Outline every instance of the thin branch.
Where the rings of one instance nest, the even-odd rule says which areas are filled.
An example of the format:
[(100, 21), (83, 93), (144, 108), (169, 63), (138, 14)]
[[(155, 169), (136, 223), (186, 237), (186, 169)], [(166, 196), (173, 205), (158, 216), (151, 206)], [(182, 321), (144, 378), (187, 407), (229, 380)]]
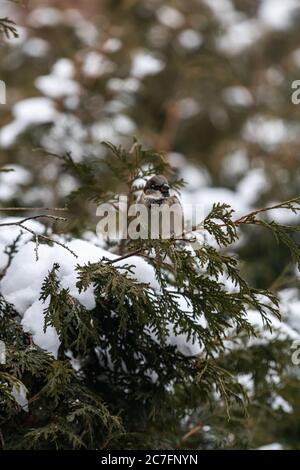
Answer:
[(68, 251), (76, 258), (78, 257), (72, 250), (63, 243), (49, 237), (45, 235), (38, 234), (33, 230), (24, 225), (27, 221), (36, 220), (42, 218), (50, 219), (56, 221), (66, 221), (67, 219), (51, 215), (44, 214), (40, 214), (40, 215), (29, 217), (24, 218), (19, 221), (11, 222), (5, 222), (0, 224), (0, 227), (4, 227), (13, 226), (19, 227), (24, 230), (33, 235), (36, 244), (35, 248), (36, 258), (38, 261), (38, 252), (39, 240), (44, 240), (51, 243), (58, 245), (62, 247)]
[(27, 212), (36, 211), (47, 211), (45, 212), (51, 211), (55, 212), (60, 211), (66, 212), (69, 210), (66, 208), (59, 208), (39, 207), (6, 207), (4, 208), (0, 207), (0, 212), (10, 212), (17, 211), (15, 212), (24, 211), (29, 211)]
[[(300, 199), (298, 197), (282, 202), (269, 207), (263, 208), (258, 209), (250, 212), (232, 222), (237, 226), (244, 224), (251, 225), (259, 225), (261, 221), (257, 220), (253, 220), (253, 217), (261, 213), (277, 209), (284, 208), (289, 209), (293, 203), (299, 203), (299, 208), (294, 208), (294, 211), (300, 211)], [(188, 231), (186, 231), (181, 234), (176, 238), (170, 239), (173, 243), (177, 241), (190, 241), (184, 237), (194, 232), (205, 229), (203, 221), (201, 224), (195, 225)], [(119, 262), (124, 260), (132, 256), (138, 256), (136, 255), (144, 256), (143, 252), (146, 250), (143, 247), (134, 251), (121, 256), (116, 259), (109, 262), (111, 264)], [(289, 229), (293, 229), (295, 227), (291, 225), (284, 225), (285, 228)], [(219, 224), (219, 228), (227, 225), (225, 224)]]
[(143, 253), (144, 249), (138, 249), (136, 250), (128, 253), (113, 260), (109, 260), (108, 264), (112, 264), (116, 263), (120, 261), (122, 261), (128, 258), (136, 255), (140, 255), (143, 256)]
[(203, 428), (203, 424), (201, 423), (195, 426), (189, 431), (181, 438), (181, 442), (184, 442), (194, 435), (199, 433), (202, 429)]
[(299, 208), (294, 208), (295, 212), (296, 210), (300, 211), (300, 201), (299, 197), (297, 197), (265, 208), (261, 208), (253, 211), (241, 217), (234, 222), (237, 226), (241, 223), (246, 223), (245, 220), (253, 217), (263, 212), (265, 212), (270, 211), (275, 209), (284, 208), (289, 209), (290, 207), (289, 206), (294, 203), (298, 203), (299, 204)]
[(0, 224), (0, 227), (11, 226), (20, 226), (24, 223), (31, 220), (36, 220), (41, 218), (45, 218), (50, 219), (57, 221), (67, 221), (67, 219), (60, 217), (49, 215), (40, 214), (40, 215), (29, 217), (23, 219), (19, 221), (3, 223)]
[(78, 258), (78, 256), (68, 247), (64, 244), (56, 240), (44, 235), (38, 234), (37, 234), (32, 230), (25, 226), (21, 224), (17, 224), (26, 231), (30, 233), (35, 237), (39, 237), (37, 238), (40, 239), (47, 241), (47, 242), (56, 244), (62, 247), (68, 251), (76, 258)]

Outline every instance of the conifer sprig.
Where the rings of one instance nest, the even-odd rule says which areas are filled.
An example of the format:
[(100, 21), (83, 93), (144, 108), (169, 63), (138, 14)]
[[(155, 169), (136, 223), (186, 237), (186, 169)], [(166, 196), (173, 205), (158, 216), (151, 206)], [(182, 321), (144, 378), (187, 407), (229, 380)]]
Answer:
[(7, 17), (2, 17), (4, 18), (0, 18), (0, 34), (2, 34), (8, 39), (10, 39), (10, 37), (18, 38), (20, 36), (16, 27), (16, 23), (12, 20)]
[[(264, 326), (271, 330), (273, 317), (280, 318), (280, 307), (277, 297), (270, 291), (252, 287), (241, 274), (239, 258), (228, 254), (228, 249), (239, 239), (241, 227), (252, 226), (270, 230), (276, 238), (290, 249), (294, 262), (299, 262), (300, 252), (292, 233), (297, 227), (277, 223), (270, 218), (272, 211), (283, 208), (296, 213), (299, 209), (299, 198), (254, 211), (235, 220), (233, 210), (226, 204), (216, 203), (201, 225), (192, 228), (191, 236), (196, 231), (207, 232), (216, 242), (212, 245), (205, 240), (195, 245), (185, 232), (179, 239), (161, 240), (135, 240), (122, 245), (123, 254), (112, 260), (106, 258), (76, 267), (78, 296), (62, 284), (58, 259), (42, 284), (39, 300), (44, 303), (44, 331), (54, 327), (60, 343), (57, 359), (34, 344), (31, 337), (23, 331), (18, 312), (0, 296), (0, 338), (7, 344), (8, 361), (0, 370), (1, 443), (4, 448), (61, 448), (65, 449), (106, 448), (180, 447), (197, 438), (197, 433), (188, 433), (182, 422), (183, 417), (199, 422), (199, 416), (214, 426), (213, 443), (218, 442), (219, 424), (244, 422), (246, 408), (255, 405), (249, 403), (248, 397), (237, 376), (253, 369), (253, 362), (261, 361), (264, 375), (273, 372), (284, 375), (284, 370), (274, 369), (276, 354), (288, 357), (289, 340), (282, 341), (275, 335), (269, 346), (267, 358), (264, 352), (264, 328), (260, 329), (251, 322), (251, 312), (258, 314)], [(129, 151), (107, 144), (110, 153), (104, 159), (77, 164), (70, 155), (60, 157), (65, 171), (71, 171), (79, 185), (69, 198), (69, 205), (76, 204), (78, 214), (85, 195), (88, 200), (99, 202), (115, 199), (118, 188), (135, 200), (138, 181), (152, 174), (164, 172), (168, 174), (175, 189), (182, 186), (163, 157), (154, 152), (144, 150), (135, 142)], [(138, 280), (133, 256), (141, 256), (142, 267), (153, 273), (148, 283)], [(28, 390), (26, 409), (17, 403), (12, 394), (13, 389)], [(93, 306), (89, 311), (79, 299), (86, 294), (93, 296)], [(262, 393), (261, 400), (271, 402), (273, 390)], [(84, 229), (83, 218), (79, 215), (76, 222)], [(16, 244), (11, 247), (11, 257), (17, 248)], [(250, 345), (254, 337), (259, 343)]]

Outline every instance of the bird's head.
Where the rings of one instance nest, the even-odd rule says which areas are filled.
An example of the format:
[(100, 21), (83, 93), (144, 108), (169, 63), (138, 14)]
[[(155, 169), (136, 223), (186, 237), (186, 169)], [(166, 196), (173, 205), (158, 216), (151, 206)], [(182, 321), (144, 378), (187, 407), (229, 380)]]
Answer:
[(170, 197), (170, 187), (166, 178), (162, 175), (155, 175), (148, 180), (144, 188), (144, 192), (145, 196), (150, 197), (154, 199), (160, 199)]

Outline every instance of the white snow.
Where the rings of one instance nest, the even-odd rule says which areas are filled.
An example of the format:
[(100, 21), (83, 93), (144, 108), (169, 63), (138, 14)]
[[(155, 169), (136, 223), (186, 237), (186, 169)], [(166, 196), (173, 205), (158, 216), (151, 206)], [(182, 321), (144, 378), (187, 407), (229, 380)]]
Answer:
[(215, 16), (220, 22), (223, 26), (227, 27), (231, 26), (235, 22), (236, 22), (239, 17), (239, 15), (234, 8), (231, 0), (204, 0), (204, 2), (213, 12)]
[(204, 187), (208, 186), (210, 183), (210, 176), (206, 169), (200, 167), (198, 168), (192, 165), (187, 165), (181, 170), (180, 175), (188, 185), (181, 191), (195, 192)]
[(60, 113), (51, 127), (48, 132), (43, 134), (41, 141), (43, 147), (52, 152), (61, 154), (67, 151), (72, 153), (72, 157), (76, 162), (81, 161), (83, 155), (86, 149), (85, 145), (88, 133), (81, 120), (72, 113)]
[(38, 97), (22, 100), (13, 106), (12, 111), (15, 120), (3, 127), (0, 131), (0, 146), (4, 147), (4, 148), (12, 146), (15, 142), (18, 136), (30, 126), (53, 122), (59, 114), (55, 109), (53, 101), (48, 98)]
[(270, 443), (272, 444), (268, 444), (260, 447), (256, 450), (263, 450), (263, 451), (267, 450), (274, 451), (279, 450), (283, 450), (283, 446), (279, 443)]
[[(43, 330), (44, 322), (43, 310), (47, 306), (38, 300), (43, 280), (52, 268), (55, 262), (59, 262), (60, 268), (58, 275), (61, 282), (61, 287), (69, 289), (71, 295), (89, 310), (95, 308), (95, 301), (92, 287), (79, 294), (76, 286), (77, 276), (75, 269), (77, 264), (83, 265), (89, 262), (97, 262), (104, 258), (112, 259), (116, 256), (86, 241), (78, 240), (73, 240), (66, 245), (78, 255), (77, 259), (70, 253), (58, 245), (50, 246), (42, 244), (39, 247), (39, 260), (36, 262), (34, 251), (35, 245), (32, 241), (23, 245), (15, 256), (1, 283), (1, 291), (8, 302), (12, 303), (23, 318), (22, 323), (24, 329), (32, 334), (34, 343), (56, 356), (59, 345), (57, 333), (53, 328), (48, 328), (45, 334)], [(135, 267), (131, 276), (136, 277), (141, 282), (150, 283), (153, 289), (158, 289), (159, 285), (155, 277), (153, 268), (141, 258), (133, 257), (130, 261)], [(0, 237), (2, 248), (6, 245)], [(122, 265), (126, 262), (118, 262), (117, 267)], [(26, 275), (24, 275), (24, 266), (26, 266)], [(11, 231), (5, 239), (12, 235)], [(1, 229), (0, 236), (5, 231)]]
[(67, 25), (74, 29), (76, 34), (82, 43), (90, 47), (98, 47), (99, 29), (93, 22), (87, 20), (81, 13), (78, 9), (74, 8), (70, 8), (64, 11), (64, 20)]
[(6, 165), (0, 169), (5, 170), (11, 170), (2, 172), (0, 170), (0, 200), (4, 201), (8, 201), (12, 198), (16, 196), (20, 185), (25, 185), (31, 182), (31, 176), (30, 172), (23, 167), (19, 165), (15, 164)]
[(232, 152), (227, 155), (223, 157), (221, 164), (222, 168), (222, 172), (225, 177), (229, 179), (242, 176), (244, 174), (246, 174), (249, 168), (249, 161), (246, 150), (242, 148), (238, 148)]
[(253, 99), (251, 94), (247, 88), (242, 86), (234, 86), (226, 88), (225, 88), (222, 94), (224, 99), (229, 105), (234, 106), (246, 106), (244, 107), (251, 106), (253, 103)]
[(157, 17), (159, 21), (159, 22), (165, 26), (175, 29), (179, 28), (184, 24), (185, 20), (185, 18), (182, 13), (178, 10), (172, 7), (167, 5), (164, 5), (157, 9)]
[(17, 120), (23, 121), (26, 125), (33, 124), (38, 124), (48, 122), (53, 120), (56, 116), (56, 112), (51, 101), (45, 98), (29, 98), (25, 100), (20, 101), (13, 107), (13, 112)]
[(127, 134), (129, 135), (135, 132), (136, 128), (136, 126), (133, 120), (124, 114), (118, 114), (113, 120), (113, 126), (118, 133), (123, 134)]
[[(18, 236), (21, 231), (20, 227), (14, 226), (0, 228), (0, 270), (6, 266), (8, 260), (8, 256), (4, 253), (4, 249), (9, 245), (11, 245)], [(27, 222), (26, 222), (25, 226), (34, 231), (35, 233), (40, 234), (43, 232), (43, 226), (37, 221), (32, 220)], [(21, 220), (23, 217), (9, 217), (5, 218), (0, 218), (1, 223), (13, 223)], [(31, 234), (23, 230), (22, 243), (24, 243), (32, 238)]]
[(273, 149), (280, 144), (288, 141), (292, 139), (295, 135), (296, 131), (287, 125), (282, 119), (276, 118), (267, 118), (261, 115), (257, 115), (247, 120), (242, 133), (244, 138), (249, 141), (258, 143), (262, 146), (267, 149)]
[(121, 49), (122, 45), (122, 41), (118, 38), (112, 37), (108, 39), (107, 39), (103, 45), (102, 48), (103, 51), (107, 53), (114, 53)]
[(187, 49), (192, 50), (198, 49), (202, 44), (203, 42), (203, 38), (201, 34), (196, 31), (192, 29), (186, 29), (179, 33), (178, 38), (178, 40), (181, 46)]
[(98, 141), (108, 140), (115, 141), (118, 134), (123, 135), (131, 135), (136, 129), (136, 125), (132, 119), (128, 116), (124, 114), (118, 114), (111, 119), (103, 120), (99, 122), (94, 123), (91, 127), (91, 134), (94, 139)]
[(276, 411), (277, 410), (281, 410), (286, 413), (292, 413), (293, 411), (293, 407), (282, 397), (278, 395), (277, 395), (273, 398), (272, 403), (272, 409)]
[(247, 314), (247, 318), (252, 325), (262, 332), (260, 337), (256, 338), (251, 338), (249, 342), (252, 345), (260, 344), (274, 340), (274, 339), (283, 340), (289, 339), (294, 340), (298, 340), (300, 337), (299, 333), (284, 322), (279, 320), (275, 316), (270, 317), (272, 321), (272, 332), (264, 326), (264, 323), (260, 314), (256, 311), (252, 310), (248, 310)]
[(134, 78), (121, 79), (117, 78), (112, 78), (108, 80), (106, 85), (108, 89), (114, 92), (120, 93), (123, 92), (129, 93), (133, 93), (138, 91), (140, 87), (140, 81)]
[(159, 59), (150, 53), (146, 51), (140, 51), (135, 54), (132, 61), (131, 74), (132, 76), (137, 78), (142, 79), (148, 75), (154, 75), (158, 73), (163, 69), (165, 65), (163, 61)]
[(115, 68), (115, 64), (111, 61), (103, 54), (94, 51), (87, 53), (82, 67), (82, 71), (86, 76), (91, 77), (99, 77), (109, 73), (113, 72)]
[[(30, 242), (22, 246), (20, 250), (15, 256), (4, 278), (1, 283), (1, 291), (7, 301), (12, 303), (23, 318), (22, 323), (26, 331), (30, 331), (33, 336), (33, 340), (37, 345), (46, 349), (56, 356), (59, 343), (57, 335), (54, 329), (50, 328), (44, 334), (43, 327), (44, 323), (43, 310), (46, 306), (38, 300), (43, 280), (52, 268), (55, 262), (59, 262), (61, 268), (59, 272), (59, 277), (63, 288), (69, 288), (72, 296), (77, 299), (88, 309), (94, 308), (95, 304), (92, 287), (80, 294), (76, 287), (76, 273), (75, 268), (77, 263), (84, 264), (88, 262), (96, 262), (105, 256), (108, 258), (112, 257), (109, 253), (87, 242), (78, 240), (74, 240), (67, 245), (78, 255), (78, 260), (65, 249), (57, 245), (51, 247), (43, 244), (39, 246), (39, 260), (36, 262), (34, 252), (35, 244)], [(23, 266), (26, 266), (26, 274), (25, 276)]]
[(206, 216), (211, 210), (214, 203), (226, 203), (230, 205), (236, 212), (235, 216), (237, 217), (241, 216), (245, 214), (249, 211), (249, 207), (245, 201), (240, 197), (239, 193), (233, 191), (226, 188), (207, 187), (201, 188), (195, 193), (190, 193), (182, 191), (182, 200), (184, 204), (191, 205), (196, 204), (202, 206), (204, 216)]
[(57, 357), (57, 354), (60, 343), (59, 338), (56, 331), (54, 327), (48, 325), (46, 333), (44, 333), (44, 310), (49, 304), (48, 298), (44, 304), (39, 299), (32, 303), (30, 307), (26, 310), (23, 317), (22, 324), (24, 331), (30, 333), (32, 337), (33, 342), (50, 353), (55, 357)]
[(55, 99), (70, 95), (77, 95), (80, 91), (80, 87), (78, 83), (73, 80), (68, 79), (64, 78), (63, 80), (60, 76), (50, 75), (42, 76), (38, 77), (35, 81), (35, 86), (45, 95)]
[[(288, 224), (295, 225), (300, 224), (300, 212), (294, 213), (291, 211), (287, 209), (280, 208), (269, 212), (269, 219), (274, 221), (280, 224)], [(268, 205), (272, 206), (280, 203), (280, 201), (271, 201)]]
[(263, 33), (261, 25), (256, 19), (248, 19), (237, 22), (231, 25), (223, 35), (217, 40), (217, 44), (219, 48), (227, 54), (233, 56), (241, 53), (245, 49), (251, 46), (261, 38)]
[[(297, 289), (288, 288), (280, 291), (280, 296), (282, 312), (284, 313), (284, 317), (288, 322), (291, 326), (293, 328), (300, 333), (300, 302)], [(295, 274), (299, 279), (299, 272), (300, 271), (296, 270)]]
[(298, 0), (263, 0), (259, 9), (259, 15), (260, 19), (264, 22), (265, 26), (275, 29), (283, 30), (287, 28), (290, 24), (293, 19), (296, 12), (299, 13), (300, 5)]
[(40, 38), (30, 38), (24, 43), (23, 48), (24, 53), (31, 57), (38, 58), (43, 57), (48, 53), (50, 46), (48, 42)]
[(237, 378), (238, 378), (238, 381), (247, 392), (249, 395), (253, 393), (254, 389), (254, 382), (253, 377), (251, 373), (247, 373), (249, 374), (239, 374)]
[(110, 121), (106, 120), (106, 121), (102, 120), (98, 122), (95, 122), (91, 127), (91, 134), (94, 140), (99, 141), (97, 142), (106, 141), (114, 141), (114, 140), (116, 136), (115, 131), (112, 126)]
[(4, 40), (10, 47), (14, 47), (18, 46), (22, 47), (28, 38), (28, 29), (20, 25), (17, 26), (18, 36), (16, 37), (12, 35), (8, 38), (5, 36), (4, 35)]
[(254, 204), (264, 193), (268, 191), (270, 185), (267, 179), (265, 172), (262, 168), (255, 168), (257, 169), (252, 169), (246, 173), (243, 179), (239, 183), (236, 188), (240, 198), (247, 204), (250, 205)]
[(18, 385), (14, 385), (12, 389), (11, 394), (19, 405), (23, 410), (23, 411), (28, 412), (28, 404), (27, 395), (28, 391), (24, 384), (21, 382), (19, 382)]
[[(61, 287), (69, 289), (71, 295), (89, 310), (95, 308), (95, 300), (92, 286), (80, 294), (76, 288), (77, 277), (75, 269), (77, 264), (83, 265), (89, 262), (98, 262), (104, 258), (115, 259), (115, 255), (87, 241), (75, 239), (65, 244), (78, 255), (78, 260), (62, 247), (55, 245), (51, 246), (42, 244), (39, 247), (39, 258), (37, 262), (34, 254), (35, 244), (27, 241), (18, 251), (0, 284), (1, 291), (7, 301), (13, 304), (21, 316), (24, 329), (32, 334), (34, 343), (48, 351), (56, 357), (59, 345), (59, 339), (56, 332), (53, 328), (47, 328), (46, 332), (43, 331), (44, 321), (44, 310), (47, 305), (38, 300), (43, 280), (52, 268), (55, 262), (59, 262), (60, 268), (58, 275), (61, 283)], [(249, 309), (248, 319), (261, 333), (258, 338), (249, 340), (250, 345), (261, 344), (276, 338), (298, 340), (300, 336), (298, 332), (285, 323), (272, 317), (273, 333), (266, 329), (259, 313)], [(155, 275), (154, 269), (142, 257), (133, 257), (127, 260), (115, 263), (116, 268), (128, 263), (133, 266), (133, 272), (129, 275), (140, 282), (148, 283), (158, 296), (161, 292), (160, 287)], [(199, 354), (203, 349), (203, 344), (188, 342), (185, 334), (175, 335), (173, 324), (168, 323), (168, 343), (176, 346), (184, 355)], [(12, 227), (8, 230), (0, 230), (0, 248), (2, 252), (7, 243), (12, 241), (19, 231), (16, 227)], [(187, 315), (192, 315), (192, 307), (188, 305), (183, 296), (179, 295), (177, 301), (181, 309)], [(42, 224), (32, 221), (29, 226), (40, 234), (42, 230)], [(204, 315), (197, 320), (202, 327), (208, 327)], [(24, 234), (23, 244), (29, 238), (30, 234)], [(277, 405), (283, 407), (282, 401)], [(23, 270), (26, 265), (26, 274)]]
[(178, 101), (178, 109), (179, 117), (182, 119), (188, 119), (196, 115), (201, 111), (201, 107), (197, 101), (193, 98), (192, 97), (188, 97), (182, 99)]
[(28, 23), (35, 27), (50, 26), (55, 26), (63, 21), (63, 13), (58, 9), (50, 7), (41, 7), (33, 10), (29, 15), (28, 19)]

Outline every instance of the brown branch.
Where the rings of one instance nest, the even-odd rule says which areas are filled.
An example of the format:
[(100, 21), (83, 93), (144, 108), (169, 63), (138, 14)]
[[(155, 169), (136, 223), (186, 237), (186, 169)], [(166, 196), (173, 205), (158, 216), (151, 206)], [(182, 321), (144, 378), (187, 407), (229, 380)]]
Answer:
[(66, 208), (58, 208), (38, 207), (6, 207), (4, 208), (0, 207), (0, 212), (11, 212), (26, 211), (30, 212), (31, 211), (47, 211), (45, 212), (51, 211), (55, 212), (59, 211), (63, 211), (65, 212), (69, 210)]
[[(234, 222), (237, 225), (241, 223), (246, 223), (245, 220), (253, 217), (261, 213), (273, 210), (275, 209), (284, 208), (288, 209), (287, 205), (291, 204), (296, 203), (300, 204), (299, 197), (297, 197), (265, 208), (261, 208), (253, 211), (241, 217)], [(300, 210), (300, 206), (299, 208), (295, 209), (296, 210)]]
[(202, 429), (203, 428), (203, 424), (201, 423), (195, 426), (189, 431), (181, 438), (181, 442), (184, 442), (194, 435), (199, 433)]
[(177, 101), (170, 101), (166, 107), (165, 120), (162, 132), (160, 136), (158, 136), (157, 143), (157, 148), (165, 152), (169, 152), (171, 150), (173, 142), (175, 138), (178, 127), (179, 121), (179, 107)]
[(111, 264), (118, 263), (116, 262), (122, 261), (130, 257), (137, 255), (139, 255), (143, 256), (143, 253), (144, 249), (138, 249), (136, 250), (128, 253), (113, 260), (111, 260), (107, 263), (109, 264)]
[[(269, 207), (263, 208), (258, 209), (250, 212), (232, 222), (237, 226), (244, 224), (251, 225), (259, 225), (261, 221), (257, 220), (253, 220), (252, 218), (261, 213), (273, 210), (275, 209), (284, 208), (288, 209), (287, 205), (298, 202), (300, 206), (300, 204), (299, 197), (273, 205)], [(176, 238), (171, 239), (169, 240), (173, 242), (180, 241), (190, 241), (184, 237), (192, 233), (204, 228), (204, 223), (193, 226), (189, 231), (184, 232)], [(143, 256), (147, 256), (142, 253), (146, 250), (141, 248), (127, 254), (109, 262), (111, 264), (119, 262), (124, 260), (132, 256), (136, 256), (138, 255)], [(284, 225), (285, 228), (295, 228), (291, 225)], [(225, 224), (219, 224), (219, 228), (227, 225)], [(300, 207), (298, 208), (294, 208), (294, 210), (299, 210), (300, 212)]]

